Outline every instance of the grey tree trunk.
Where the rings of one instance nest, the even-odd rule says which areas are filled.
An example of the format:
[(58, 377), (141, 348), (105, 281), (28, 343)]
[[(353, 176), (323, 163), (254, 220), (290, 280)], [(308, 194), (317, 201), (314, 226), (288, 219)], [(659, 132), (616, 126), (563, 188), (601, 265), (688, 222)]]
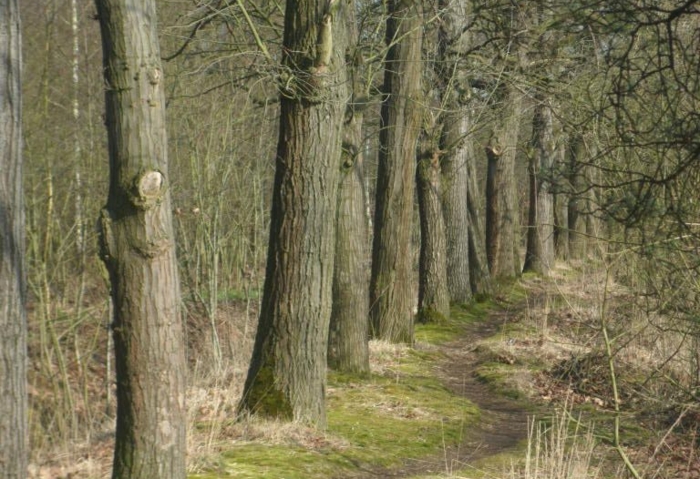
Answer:
[(465, 303), (470, 300), (472, 295), (472, 290), (470, 278), (469, 244), (470, 240), (470, 220), (468, 206), (469, 172), (467, 164), (469, 160), (466, 139), (469, 121), (466, 113), (460, 111), (453, 114), (446, 114), (442, 120), (443, 124), (441, 148), (444, 152), (441, 162), (442, 178), (442, 210), (444, 218), (446, 241), (446, 256), (447, 280), (451, 301)]
[(580, 161), (584, 150), (584, 144), (583, 139), (580, 135), (576, 135), (571, 139), (568, 150), (567, 169), (568, 181), (571, 185), (572, 192), (568, 200), (568, 209), (567, 214), (568, 230), (569, 254), (572, 259), (580, 259), (585, 257), (587, 248), (586, 225), (586, 218), (583, 213), (589, 208), (587, 198), (590, 194), (587, 190), (586, 171), (585, 165)]
[(469, 20), (467, 2), (463, 0), (441, 0), (438, 4), (441, 14), (441, 20), (438, 26), (437, 60), (434, 65), (443, 109), (439, 119), (442, 132), (440, 140), (442, 180), (442, 208), (445, 226), (446, 246), (447, 281), (451, 300), (455, 302), (466, 302), (471, 299), (470, 262), (469, 247), (470, 237), (468, 199), (469, 180), (467, 168), (470, 138), (468, 139), (469, 118), (464, 100), (464, 92), (469, 90), (464, 69), (460, 64), (468, 47), (468, 36), (465, 31)]
[(106, 121), (109, 142), (110, 182), (107, 204), (101, 215), (101, 255), (109, 272), (114, 306), (113, 331), (115, 348), (117, 383), (117, 419), (113, 479), (184, 479), (186, 475), (185, 347), (170, 199), (163, 80), (156, 24), (156, 9), (154, 0), (96, 0), (102, 36), (106, 93)]
[(417, 0), (391, 0), (387, 2), (388, 10), (386, 41), (389, 48), (385, 61), (385, 72), (383, 90), (385, 97), (382, 107), (376, 202), (372, 256), (372, 272), (370, 285), (371, 329), (372, 336), (394, 342), (411, 344), (413, 340), (413, 311), (414, 286), (411, 257), (411, 240), (416, 160), (416, 145), (421, 126), (422, 110), (420, 105), (422, 100), (421, 75), (422, 21), (421, 2)]
[(429, 149), (422, 154), (417, 167), (417, 178), (421, 239), (419, 269), (419, 299), (417, 320), (421, 322), (439, 322), (449, 317), (450, 313), (450, 297), (447, 282), (446, 246), (445, 227), (442, 215), (440, 196), (440, 176), (439, 153), (436, 149)]
[(469, 216), (469, 257), (470, 279), (472, 292), (478, 294), (490, 294), (492, 290), (492, 284), (487, 257), (487, 251), (485, 239), (485, 222), (484, 201), (477, 177), (476, 156), (471, 146), (467, 154), (467, 166), (469, 185), (467, 192), (467, 204)]
[(534, 110), (529, 171), (530, 193), (526, 257), (523, 270), (547, 275), (554, 265), (554, 214), (551, 178), (555, 152), (552, 111), (541, 96), (537, 95), (535, 99), (537, 103)]
[(491, 276), (495, 278), (511, 278), (520, 274), (519, 208), (517, 204), (515, 166), (520, 122), (522, 115), (522, 95), (511, 87), (505, 99), (506, 111), (504, 124), (497, 134), (498, 147), (487, 147), (487, 156), (489, 162), (487, 184), (487, 199), (486, 240), (487, 254)]
[(324, 399), (326, 381), (327, 351), (332, 301), (338, 181), (343, 122), (347, 102), (344, 15), (345, 2), (332, 2), (339, 10), (327, 11), (328, 2), (323, 0), (290, 0), (286, 4), (283, 64), (288, 76), (282, 89), (281, 111), (266, 274), (261, 310), (252, 359), (239, 409), (246, 412), (322, 426), (326, 423)]
[[(364, 184), (364, 160), (362, 152), (362, 127), (363, 119), (362, 106), (355, 102), (362, 97), (361, 64), (360, 51), (350, 57), (348, 73), (352, 87), (352, 102), (348, 105), (345, 124), (338, 196), (335, 260), (333, 287), (333, 302), (329, 333), (328, 356), (329, 367), (339, 371), (360, 374), (369, 374), (369, 350), (368, 346), (369, 322), (369, 219), (366, 214), (366, 194)], [(357, 42), (354, 7), (349, 5), (347, 18), (349, 51), (356, 50)]]
[(562, 137), (563, 141), (557, 142), (557, 147), (555, 155), (554, 167), (555, 175), (553, 183), (554, 205), (554, 244), (556, 257), (563, 260), (568, 260), (570, 255), (569, 250), (569, 236), (568, 213), (569, 201), (571, 194), (571, 186), (566, 175), (567, 148), (568, 140)]
[(25, 245), (25, 226), (22, 180), (21, 57), (21, 38), (18, 0), (0, 0), (0, 332), (0, 425), (0, 478), (17, 479), (27, 477), (27, 397), (26, 382), (27, 342)]

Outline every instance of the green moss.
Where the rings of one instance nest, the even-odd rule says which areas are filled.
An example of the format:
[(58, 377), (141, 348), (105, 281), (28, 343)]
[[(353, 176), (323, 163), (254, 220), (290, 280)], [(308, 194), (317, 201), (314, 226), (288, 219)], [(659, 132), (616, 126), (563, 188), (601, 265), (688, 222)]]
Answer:
[(447, 322), (447, 317), (443, 314), (435, 309), (429, 308), (423, 308), (418, 311), (415, 319), (417, 323), (422, 324), (443, 324)]
[(328, 418), (329, 432), (346, 438), (353, 445), (344, 454), (356, 462), (387, 466), (398, 462), (408, 457), (417, 458), (437, 453), (446, 445), (460, 443), (465, 426), (472, 423), (478, 416), (478, 409), (465, 398), (456, 397), (436, 379), (424, 377), (402, 377), (397, 383), (396, 379), (374, 376), (370, 382), (361, 387), (345, 390), (329, 398)]
[(512, 373), (512, 367), (508, 365), (494, 362), (485, 362), (479, 366), (475, 372), (476, 378), (483, 383), (487, 384), (494, 393), (500, 394), (514, 399), (518, 399), (522, 398), (522, 393), (516, 389), (508, 387), (506, 380)]
[(210, 472), (187, 476), (191, 479), (207, 479), (231, 477), (246, 479), (299, 479), (324, 478), (336, 476), (344, 470), (349, 470), (353, 465), (348, 459), (344, 458), (341, 451), (314, 451), (296, 447), (249, 444), (235, 446), (224, 454), (215, 469)]
[(278, 418), (284, 420), (293, 420), (293, 411), (291, 401), (278, 386), (273, 372), (274, 364), (263, 364), (258, 371), (253, 383), (248, 392), (245, 402), (250, 410), (253, 414), (260, 414), (267, 417)]

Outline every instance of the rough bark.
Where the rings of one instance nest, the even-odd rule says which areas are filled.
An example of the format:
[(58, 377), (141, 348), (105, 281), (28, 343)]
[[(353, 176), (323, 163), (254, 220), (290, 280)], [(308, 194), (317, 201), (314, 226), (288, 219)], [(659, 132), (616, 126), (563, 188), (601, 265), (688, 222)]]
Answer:
[[(369, 322), (369, 237), (368, 233), (369, 219), (366, 215), (366, 194), (364, 186), (364, 159), (362, 153), (362, 130), (363, 116), (361, 106), (354, 101), (362, 96), (362, 83), (360, 77), (360, 52), (350, 55), (348, 74), (353, 91), (352, 100), (347, 109), (343, 135), (343, 149), (341, 161), (336, 223), (337, 223), (333, 288), (333, 303), (330, 324), (328, 351), (328, 365), (335, 370), (358, 374), (369, 374), (369, 350), (368, 346)], [(355, 50), (357, 42), (354, 10), (350, 5), (347, 17), (349, 51)]]
[(266, 274), (261, 310), (252, 359), (239, 409), (246, 412), (322, 426), (326, 423), (324, 399), (326, 380), (327, 352), (332, 296), (338, 180), (343, 121), (347, 99), (346, 90), (345, 39), (343, 16), (344, 2), (332, 2), (341, 10), (327, 11), (328, 2), (320, 0), (290, 0), (286, 4), (283, 65), (288, 76), (282, 85), (281, 111)]
[(437, 59), (435, 69), (442, 105), (442, 112), (439, 118), (442, 134), (440, 140), (442, 180), (442, 206), (445, 228), (446, 242), (447, 280), (451, 300), (455, 302), (466, 302), (471, 299), (472, 291), (470, 278), (469, 249), (469, 214), (467, 201), (469, 184), (467, 163), (469, 150), (468, 136), (469, 118), (466, 106), (469, 88), (464, 68), (459, 65), (468, 49), (469, 38), (465, 31), (469, 20), (467, 2), (463, 0), (440, 0), (438, 5), (442, 20), (438, 23), (437, 42)]
[(554, 214), (551, 178), (555, 151), (552, 112), (550, 107), (538, 96), (534, 111), (530, 158), (529, 159), (529, 179), (530, 189), (526, 255), (523, 270), (547, 275), (554, 265)]
[(571, 187), (565, 174), (567, 149), (566, 145), (567, 141), (558, 142), (555, 158), (554, 170), (556, 175), (553, 183), (554, 205), (554, 244), (556, 257), (563, 260), (569, 260), (569, 236), (568, 213), (569, 199), (571, 195)]
[(110, 182), (107, 204), (101, 215), (101, 256), (109, 271), (114, 307), (113, 329), (117, 379), (117, 418), (113, 478), (174, 479), (185, 478), (186, 438), (185, 378), (186, 368), (183, 326), (180, 309), (180, 294), (170, 200), (163, 80), (157, 34), (155, 1), (96, 0), (102, 36), (106, 93), (106, 121), (109, 142)]
[(497, 146), (486, 148), (489, 164), (489, 175), (486, 182), (492, 181), (487, 202), (487, 220), (486, 235), (487, 254), (491, 276), (495, 278), (511, 278), (520, 274), (519, 208), (517, 203), (515, 167), (520, 121), (522, 117), (522, 95), (511, 87), (505, 101), (507, 108), (504, 124), (497, 134)]
[(370, 285), (371, 329), (372, 336), (394, 342), (413, 343), (413, 304), (414, 292), (411, 256), (411, 238), (414, 197), (414, 179), (416, 164), (416, 144), (421, 125), (421, 67), (422, 27), (421, 2), (414, 0), (389, 0), (386, 38), (389, 49), (386, 57), (383, 91), (385, 98), (382, 106), (376, 201), (372, 258), (372, 272)]
[(418, 163), (416, 176), (417, 180), (421, 238), (421, 242), (419, 266), (419, 299), (417, 320), (421, 322), (438, 322), (450, 316), (450, 298), (447, 283), (446, 244), (445, 228), (442, 213), (440, 195), (440, 175), (439, 154), (436, 149), (431, 149), (423, 153)]
[(14, 479), (27, 477), (27, 398), (26, 383), (27, 339), (26, 302), (26, 273), (24, 259), (25, 247), (22, 178), (21, 85), (21, 39), (18, 0), (0, 0), (0, 331), (0, 433), (0, 478)]
[(469, 251), (470, 219), (468, 207), (469, 172), (467, 166), (468, 161), (466, 139), (469, 121), (465, 112), (458, 112), (443, 116), (441, 149), (445, 152), (441, 160), (442, 180), (442, 209), (445, 227), (446, 243), (447, 280), (450, 296), (452, 301), (461, 303), (469, 301), (472, 295), (470, 276)]
[(571, 141), (568, 149), (567, 170), (568, 181), (571, 185), (572, 191), (568, 201), (568, 210), (567, 212), (569, 252), (572, 259), (580, 259), (584, 257), (587, 249), (586, 226), (585, 218), (582, 214), (582, 210), (587, 209), (585, 168), (580, 162), (580, 158), (583, 152), (583, 140), (580, 135), (576, 135)]
[(485, 237), (485, 215), (482, 195), (478, 194), (481, 190), (477, 176), (476, 156), (470, 147), (467, 156), (467, 165), (469, 184), (467, 191), (467, 204), (469, 216), (469, 256), (470, 280), (472, 292), (476, 294), (490, 294), (492, 290), (492, 284), (487, 257), (487, 251)]

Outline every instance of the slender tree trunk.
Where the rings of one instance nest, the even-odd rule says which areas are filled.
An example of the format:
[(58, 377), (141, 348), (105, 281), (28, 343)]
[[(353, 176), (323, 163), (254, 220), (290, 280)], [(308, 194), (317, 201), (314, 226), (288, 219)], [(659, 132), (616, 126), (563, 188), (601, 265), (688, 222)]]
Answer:
[(568, 260), (570, 255), (569, 250), (569, 236), (568, 211), (569, 199), (571, 195), (571, 187), (565, 174), (567, 149), (566, 147), (567, 141), (562, 141), (558, 143), (555, 155), (555, 162), (554, 169), (556, 173), (555, 180), (553, 184), (554, 190), (554, 242), (556, 257), (563, 260)]
[(282, 92), (281, 112), (266, 275), (261, 311), (252, 359), (239, 409), (246, 412), (322, 426), (326, 423), (324, 402), (329, 326), (331, 312), (335, 243), (335, 224), (343, 121), (347, 99), (345, 49), (344, 2), (328, 2), (320, 0), (289, 0), (286, 6), (284, 40), (284, 65), (290, 75)]
[(26, 379), (27, 345), (25, 246), (22, 170), (21, 71), (22, 66), (19, 9), (17, 0), (0, 0), (0, 331), (0, 434), (0, 478), (17, 479), (27, 477), (27, 402)]
[(512, 88), (506, 99), (507, 111), (504, 124), (498, 134), (497, 140), (500, 147), (487, 147), (487, 155), (489, 163), (487, 182), (487, 218), (486, 235), (487, 254), (491, 275), (495, 278), (510, 278), (520, 274), (519, 209), (517, 203), (515, 167), (520, 121), (522, 117), (522, 95)]
[(113, 479), (170, 479), (185, 478), (186, 438), (185, 378), (186, 368), (183, 323), (180, 310), (180, 295), (170, 201), (163, 79), (157, 35), (155, 0), (97, 0), (103, 47), (106, 94), (106, 121), (109, 139), (110, 183), (107, 204), (101, 215), (101, 254), (109, 272), (114, 306), (113, 330), (117, 373), (117, 423)]
[[(360, 79), (361, 58), (359, 50), (352, 55), (348, 75), (351, 80), (353, 101), (347, 106), (338, 197), (336, 244), (333, 290), (333, 299), (328, 348), (328, 362), (330, 367), (340, 371), (362, 374), (369, 373), (368, 331), (369, 327), (369, 233), (369, 219), (366, 215), (366, 194), (364, 184), (364, 168), (362, 128), (363, 119), (362, 108), (354, 102), (362, 96), (362, 83)], [(354, 6), (349, 5), (347, 18), (349, 51), (355, 50), (357, 45), (357, 35), (355, 21)]]
[(479, 182), (477, 177), (476, 156), (470, 147), (467, 154), (467, 168), (469, 183), (467, 194), (467, 204), (469, 216), (469, 261), (471, 289), (473, 293), (488, 294), (492, 292), (492, 285), (487, 256), (487, 249), (485, 239), (485, 216), (483, 204), (483, 198), (480, 194)]
[(413, 278), (411, 256), (411, 240), (416, 160), (416, 145), (421, 126), (421, 73), (422, 23), (421, 2), (417, 0), (389, 0), (386, 39), (389, 49), (385, 61), (385, 72), (383, 90), (385, 97), (382, 107), (379, 157), (377, 177), (377, 188), (372, 259), (372, 272), (370, 286), (371, 330), (373, 336), (393, 342), (413, 343)]
[(529, 170), (530, 190), (529, 212), (526, 257), (523, 270), (543, 274), (547, 274), (554, 265), (554, 221), (553, 198), (551, 191), (551, 179), (554, 156), (554, 141), (552, 111), (542, 98), (536, 97), (537, 104), (534, 111)]
[(572, 139), (568, 148), (567, 171), (568, 180), (571, 185), (572, 191), (569, 197), (568, 202), (567, 220), (569, 233), (568, 239), (569, 245), (569, 251), (571, 259), (580, 259), (585, 256), (587, 239), (586, 236), (586, 222), (581, 210), (587, 208), (587, 203), (586, 198), (587, 194), (586, 187), (585, 168), (580, 162), (580, 158), (583, 152), (584, 141), (580, 135), (576, 135)]
[(439, 153), (436, 148), (432, 148), (422, 154), (417, 167), (417, 177), (419, 212), (420, 218), (421, 242), (419, 268), (419, 288), (418, 321), (426, 323), (440, 321), (448, 317), (450, 313), (450, 299), (447, 283), (446, 244), (445, 229), (442, 213), (440, 197), (440, 178)]

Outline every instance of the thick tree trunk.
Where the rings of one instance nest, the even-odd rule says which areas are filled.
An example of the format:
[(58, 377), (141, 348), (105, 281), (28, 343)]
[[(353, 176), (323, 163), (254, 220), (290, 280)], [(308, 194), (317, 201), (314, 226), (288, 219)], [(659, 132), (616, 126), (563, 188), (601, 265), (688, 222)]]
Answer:
[(469, 90), (464, 69), (460, 64), (468, 48), (469, 37), (465, 32), (469, 19), (466, 0), (440, 0), (438, 4), (441, 14), (441, 20), (438, 25), (437, 59), (435, 69), (443, 110), (439, 118), (442, 134), (440, 140), (442, 179), (442, 207), (445, 226), (446, 243), (447, 279), (451, 301), (462, 303), (469, 301), (472, 295), (470, 275), (468, 194), (469, 182), (467, 165), (469, 149), (468, 139), (469, 117), (461, 93)]
[(534, 110), (529, 171), (530, 193), (527, 242), (526, 256), (523, 270), (547, 275), (554, 265), (554, 221), (553, 198), (551, 191), (551, 177), (555, 151), (552, 112), (550, 107), (540, 98), (536, 98), (537, 104)]
[[(358, 53), (350, 57), (352, 62), (348, 73), (353, 90), (352, 94), (353, 102), (348, 107), (343, 136), (343, 152), (338, 195), (336, 243), (333, 288), (333, 302), (329, 333), (328, 356), (329, 367), (339, 371), (362, 374), (369, 374), (369, 350), (368, 346), (369, 322), (369, 237), (368, 233), (369, 219), (366, 215), (366, 197), (364, 183), (364, 161), (362, 153), (362, 130), (363, 116), (361, 107), (356, 107), (354, 101), (362, 96), (362, 83), (360, 79), (360, 65)], [(350, 51), (356, 48), (357, 41), (354, 8), (351, 4), (348, 8), (347, 22)]]
[(468, 151), (465, 139), (469, 122), (466, 113), (461, 111), (453, 114), (445, 114), (442, 119), (443, 126), (442, 131), (441, 148), (444, 152), (441, 162), (442, 178), (442, 210), (444, 218), (446, 242), (446, 256), (447, 280), (451, 301), (462, 303), (471, 300), (472, 292), (470, 277), (469, 245), (470, 237), (468, 199), (469, 178), (467, 164), (469, 160), (467, 156)]
[(487, 215), (486, 238), (487, 256), (492, 278), (511, 278), (520, 274), (520, 266), (519, 209), (517, 204), (515, 167), (520, 121), (522, 117), (522, 95), (512, 89), (505, 99), (507, 111), (504, 124), (498, 134), (498, 147), (487, 147), (487, 155), (489, 163), (487, 182)]
[(338, 180), (343, 120), (347, 99), (346, 88), (345, 37), (342, 8), (346, 8), (345, 2), (331, 3), (342, 10), (327, 11), (328, 2), (321, 0), (289, 0), (286, 5), (284, 43), (284, 64), (290, 75), (282, 90), (281, 112), (266, 275), (260, 317), (252, 359), (240, 405), (240, 410), (266, 416), (324, 426), (326, 421), (324, 404), (329, 326), (331, 312)]
[(114, 311), (113, 331), (115, 343), (117, 382), (117, 423), (113, 478), (173, 479), (185, 477), (186, 439), (185, 377), (186, 369), (183, 323), (180, 310), (180, 296), (170, 202), (163, 80), (157, 36), (155, 1), (97, 0), (97, 5), (102, 35), (106, 92), (106, 122), (109, 136), (110, 182), (108, 201), (101, 218), (101, 254), (110, 274)]
[(18, 0), (0, 0), (0, 332), (0, 423), (0, 478), (17, 479), (27, 477), (27, 406), (26, 373), (27, 351), (26, 290), (24, 211), (22, 183), (21, 79), (21, 39)]
[(389, 49), (385, 62), (385, 73), (383, 90), (385, 98), (382, 108), (378, 173), (370, 289), (371, 329), (373, 336), (393, 342), (413, 343), (413, 310), (414, 286), (411, 257), (411, 241), (416, 159), (416, 144), (421, 125), (421, 103), (422, 99), (421, 76), (422, 21), (421, 4), (418, 0), (389, 0), (388, 5), (387, 33), (386, 38)]
[(438, 322), (450, 316), (450, 299), (447, 283), (446, 244), (445, 229), (442, 213), (440, 197), (440, 177), (439, 152), (434, 148), (423, 153), (417, 165), (417, 179), (421, 240), (419, 268), (419, 299), (417, 319), (421, 322)]

